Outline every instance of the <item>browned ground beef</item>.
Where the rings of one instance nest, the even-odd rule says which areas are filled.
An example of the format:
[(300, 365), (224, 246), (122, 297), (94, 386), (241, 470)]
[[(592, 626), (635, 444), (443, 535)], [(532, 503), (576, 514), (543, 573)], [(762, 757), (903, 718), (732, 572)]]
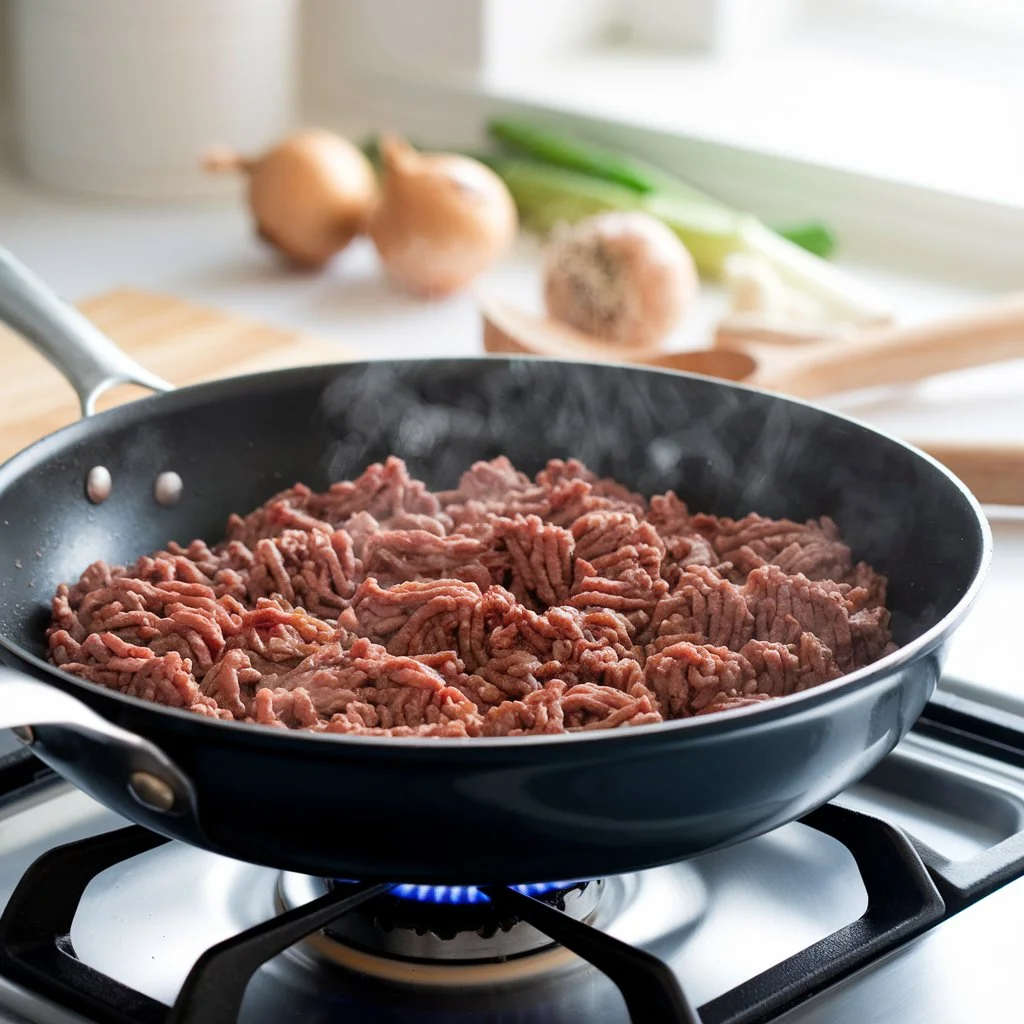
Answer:
[(738, 521), (694, 513), (672, 492), (645, 500), (611, 480), (599, 480), (578, 461), (552, 460), (532, 481), (503, 458), (471, 467), (455, 490), (433, 494), (395, 457), (319, 494), (298, 483), (245, 517), (230, 516), (225, 540), (213, 548), (199, 540), (142, 557), (130, 567), (93, 563), (73, 586), (58, 587), (47, 637), (52, 663), (94, 684), (203, 715), (279, 727), (343, 733), (482, 737), (641, 725), (725, 710), (792, 694), (867, 665), (893, 650), (883, 577), (853, 559), (831, 519), (800, 523), (748, 515)]

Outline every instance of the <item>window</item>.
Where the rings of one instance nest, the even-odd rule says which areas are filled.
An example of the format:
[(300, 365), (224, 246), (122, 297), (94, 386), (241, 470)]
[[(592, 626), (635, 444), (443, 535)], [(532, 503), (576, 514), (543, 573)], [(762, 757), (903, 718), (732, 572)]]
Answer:
[(1024, 80), (1020, 51), (1024, 41), (1024, 4), (1017, 0), (802, 0), (799, 16), (793, 23), (794, 36), (809, 45), (876, 55), (904, 65), (929, 67), (949, 73), (982, 78), (1002, 77), (1018, 81)]
[(843, 224), (846, 238), (884, 233), (923, 251), (949, 251), (961, 260), (969, 241), (994, 265), (1019, 265), (1024, 245), (1024, 65), (1024, 0), (432, 0), (428, 18), (420, 0), (307, 0), (307, 9), (332, 18), (306, 27), (317, 48), (305, 64), (319, 103), (367, 126), (390, 124), (418, 136), (470, 147), (479, 144), (488, 111), (511, 106), (566, 124), (585, 122), (587, 135), (679, 170), (708, 191), (775, 216), (819, 215)]
[(1001, 32), (1009, 29), (1024, 30), (1024, 6), (1017, 0), (804, 0), (803, 7), (806, 11), (828, 11), (861, 17), (887, 19), (893, 18), (916, 22), (921, 25), (943, 26), (950, 28)]

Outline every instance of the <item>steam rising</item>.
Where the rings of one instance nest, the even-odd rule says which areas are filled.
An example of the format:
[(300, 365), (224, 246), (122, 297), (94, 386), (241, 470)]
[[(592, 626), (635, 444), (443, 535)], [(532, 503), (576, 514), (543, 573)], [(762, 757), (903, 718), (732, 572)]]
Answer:
[(925, 598), (917, 583), (924, 570), (921, 529), (929, 531), (929, 554), (954, 566), (961, 553), (958, 542), (943, 531), (927, 503), (916, 501), (924, 470), (901, 449), (827, 413), (708, 380), (604, 366), (514, 359), (371, 363), (347, 371), (325, 389), (319, 411), (333, 436), (325, 469), (330, 480), (352, 477), (369, 463), (397, 453), (433, 489), (454, 487), (463, 471), (475, 460), (507, 455), (515, 465), (532, 474), (552, 458), (577, 457), (601, 475), (610, 475), (645, 495), (674, 489), (693, 509), (738, 517), (750, 512), (801, 520), (826, 514), (837, 520), (857, 559), (868, 560), (890, 576), (895, 629), (901, 642), (911, 630), (911, 619), (923, 614), (933, 621), (955, 596), (948, 586)]
[[(647, 495), (674, 489), (693, 509), (738, 517), (752, 511), (800, 520), (827, 514), (836, 520), (855, 554), (889, 575), (894, 634), (900, 644), (934, 623), (960, 599), (977, 571), (982, 539), (974, 511), (945, 476), (902, 446), (827, 412), (708, 379), (639, 369), (542, 360), (485, 358), (372, 363), (301, 369), (191, 389), (71, 428), (65, 439), (15, 463), (0, 485), (0, 520), (7, 557), (0, 566), (0, 625), (38, 651), (46, 595), (62, 580), (75, 579), (94, 558), (122, 564), (175, 540), (221, 537), (228, 513), (249, 510), (299, 480), (317, 489), (358, 474), (371, 462), (396, 454), (433, 489), (451, 488), (473, 461), (505, 454), (523, 471), (536, 472), (552, 457), (575, 458)], [(86, 500), (82, 480), (93, 465), (108, 466), (115, 484), (110, 499), (97, 507)], [(153, 500), (153, 479), (165, 469), (181, 473), (185, 493), (172, 509)]]

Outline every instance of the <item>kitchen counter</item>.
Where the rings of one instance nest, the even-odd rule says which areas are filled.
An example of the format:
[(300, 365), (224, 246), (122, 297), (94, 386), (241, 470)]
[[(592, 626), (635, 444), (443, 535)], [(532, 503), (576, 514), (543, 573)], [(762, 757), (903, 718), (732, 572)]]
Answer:
[[(9, 174), (0, 175), (0, 241), (71, 301), (122, 285), (172, 293), (208, 305), (239, 311), (282, 327), (306, 330), (373, 358), (475, 354), (482, 351), (480, 321), (471, 293), (438, 302), (419, 302), (403, 295), (385, 279), (370, 244), (360, 239), (322, 274), (290, 272), (254, 237), (245, 211), (236, 197), (189, 204), (108, 203), (48, 192)], [(949, 375), (910, 387), (835, 397), (823, 403), (892, 432), (920, 440), (1024, 441), (1024, 359), (1012, 363)], [(1024, 563), (1024, 520), (997, 524), (997, 562), (979, 607), (962, 631), (949, 665), (953, 673), (986, 685), (1019, 693), (1024, 687), (1020, 669), (1007, 676), (989, 640), (1014, 629), (1012, 613)], [(852, 268), (890, 295), (900, 318), (909, 322), (938, 316), (985, 298), (986, 291), (884, 267), (881, 257), (875, 266)], [(526, 243), (487, 279), (484, 285), (526, 306), (538, 309), (537, 248)], [(688, 325), (673, 342), (679, 346), (700, 344), (722, 299), (715, 289), (708, 288)]]
[[(0, 175), (0, 241), (71, 301), (124, 284), (172, 293), (210, 305), (239, 311), (282, 326), (307, 330), (375, 358), (452, 354), (467, 355), (481, 351), (480, 320), (471, 294), (424, 303), (403, 295), (384, 277), (370, 243), (360, 239), (321, 274), (288, 270), (255, 238), (241, 200), (234, 197), (193, 203), (150, 205), (126, 202), (105, 202), (48, 191), (27, 183), (9, 171)], [(881, 393), (837, 397), (825, 403), (905, 436), (933, 439), (1014, 439), (1024, 437), (1024, 407), (1017, 399), (1024, 390), (1024, 362), (946, 376), (919, 386)], [(983, 290), (874, 266), (852, 268), (890, 295), (901, 319), (919, 320), (964, 307), (986, 295)], [(536, 246), (527, 243), (482, 283), (530, 308), (539, 306)], [(700, 343), (721, 301), (714, 288), (707, 288), (698, 311), (673, 343), (683, 347)]]

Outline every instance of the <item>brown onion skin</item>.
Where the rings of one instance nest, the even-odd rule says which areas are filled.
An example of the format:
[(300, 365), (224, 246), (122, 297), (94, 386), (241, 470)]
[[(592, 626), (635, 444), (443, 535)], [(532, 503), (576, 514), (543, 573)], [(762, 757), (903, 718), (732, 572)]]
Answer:
[(370, 214), (378, 198), (378, 186), (373, 166), (360, 149), (336, 134), (322, 129), (310, 129), (292, 134), (256, 159), (245, 159), (231, 153), (211, 153), (204, 162), (209, 171), (240, 171), (248, 176), (247, 199), (258, 235), (297, 265), (317, 270), (346, 248), (355, 237), (364, 232)]
[(502, 179), (477, 160), (455, 154), (418, 152), (395, 135), (384, 134), (379, 141), (384, 172), (381, 199), (371, 215), (368, 232), (388, 273), (409, 293), (424, 298), (441, 298), (461, 291), (509, 250), (517, 234), (518, 220), (515, 204)]

